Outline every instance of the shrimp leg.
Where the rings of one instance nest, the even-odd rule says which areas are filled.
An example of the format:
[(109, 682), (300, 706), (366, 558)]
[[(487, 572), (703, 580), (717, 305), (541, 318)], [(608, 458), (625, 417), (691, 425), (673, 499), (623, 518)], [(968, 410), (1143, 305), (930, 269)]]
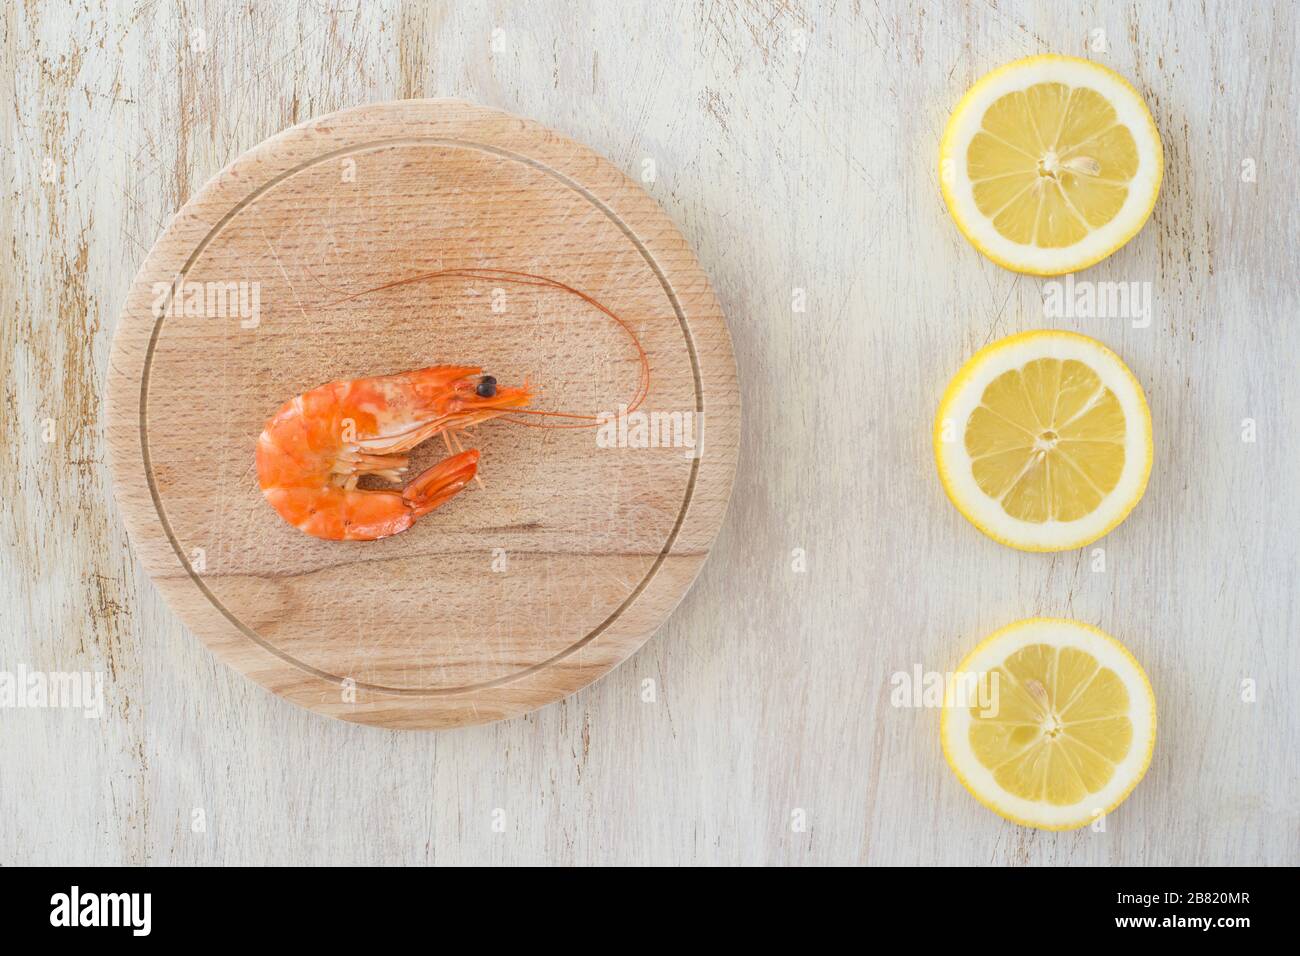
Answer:
[(412, 517), (418, 518), (432, 511), (459, 493), (476, 476), (479, 453), (477, 449), (471, 449), (439, 462), (415, 477), (402, 491), (402, 496), (411, 506)]

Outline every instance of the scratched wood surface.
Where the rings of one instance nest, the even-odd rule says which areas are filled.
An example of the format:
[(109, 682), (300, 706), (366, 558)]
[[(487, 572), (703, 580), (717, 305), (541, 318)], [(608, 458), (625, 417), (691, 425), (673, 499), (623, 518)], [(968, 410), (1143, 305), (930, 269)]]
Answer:
[[(0, 338), (3, 364), (0, 670), (103, 671), (107, 709), (99, 721), (65, 710), (0, 710), (0, 862), (780, 863), (1183, 864), (1297, 862), (1300, 828), (1297, 440), (1297, 122), (1296, 9), (1284, 2), (1243, 13), (1237, 4), (690, 3), (655, 5), (313, 3), (285, 11), (215, 3), (104, 3), (7, 6), (0, 34), (4, 193)], [(172, 615), (134, 559), (108, 488), (102, 413), (110, 338), (132, 275), (170, 215), (216, 171), (250, 146), (299, 120), (361, 102), (454, 95), (529, 116), (595, 148), (650, 191), (692, 243), (731, 323), (745, 411), (736, 498), (697, 585), (657, 635), (627, 663), (579, 694), (524, 718), (437, 735), (346, 726), (293, 707), (221, 665)], [(1165, 141), (1167, 174), (1151, 223), (1127, 248), (1079, 278), (1151, 283), (1151, 323), (1100, 317), (1044, 318), (1044, 282), (1008, 274), (970, 249), (946, 216), (933, 167), (948, 109), (981, 73), (1016, 56), (1050, 51), (1088, 55), (1121, 71), (1145, 94)], [(1049, 556), (1015, 553), (980, 536), (945, 501), (931, 462), (928, 427), (944, 382), (974, 349), (998, 336), (1046, 324), (1080, 330), (1114, 346), (1148, 388), (1158, 446), (1149, 491), (1130, 519), (1092, 550)], [(1078, 617), (1116, 634), (1147, 667), (1159, 699), (1160, 734), (1147, 778), (1100, 832), (1042, 833), (1006, 824), (974, 803), (942, 762), (936, 710), (891, 705), (894, 672), (947, 669), (995, 626), (1036, 613)]]

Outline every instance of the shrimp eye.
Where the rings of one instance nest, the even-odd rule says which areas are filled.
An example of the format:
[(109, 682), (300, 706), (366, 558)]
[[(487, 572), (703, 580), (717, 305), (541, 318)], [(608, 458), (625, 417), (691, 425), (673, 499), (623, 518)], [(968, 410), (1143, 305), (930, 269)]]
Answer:
[(475, 390), (478, 396), (484, 398), (491, 398), (495, 396), (497, 391), (495, 381), (490, 376), (479, 383)]

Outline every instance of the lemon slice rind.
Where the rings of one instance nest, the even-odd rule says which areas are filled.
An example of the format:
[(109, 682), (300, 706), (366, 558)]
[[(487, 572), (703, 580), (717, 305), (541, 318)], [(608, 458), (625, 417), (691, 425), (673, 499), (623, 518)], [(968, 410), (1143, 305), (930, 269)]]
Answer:
[[(1159, 133), (1141, 95), (1120, 74), (1089, 60), (1058, 55), (1040, 55), (1014, 61), (987, 74), (965, 94), (950, 118), (940, 146), (940, 184), (946, 204), (960, 231), (979, 251), (998, 264), (1013, 271), (1042, 276), (1062, 275), (1089, 267), (1121, 248), (1140, 230), (1149, 217), (1158, 196), (1163, 174), (1163, 149)], [(1002, 96), (1042, 83), (1057, 83), (1096, 90), (1116, 110), (1118, 121), (1128, 127), (1135, 140), (1139, 162), (1137, 171), (1129, 181), (1127, 198), (1111, 220), (1072, 245), (1054, 248), (1018, 243), (1002, 235), (976, 204), (972, 180), (967, 173), (966, 158), (972, 140), (980, 130), (987, 109)]]
[[(1109, 533), (1129, 515), (1144, 493), (1149, 479), (1153, 457), (1152, 422), (1141, 384), (1118, 356), (1099, 341), (1077, 333), (1055, 330), (1040, 330), (1016, 334), (993, 343), (975, 354), (952, 379), (941, 401), (934, 428), (934, 451), (940, 479), (947, 496), (967, 520), (995, 541), (1026, 551), (1061, 551), (1082, 547)], [(1092, 513), (1073, 521), (1028, 522), (1014, 517), (977, 485), (964, 441), (965, 425), (991, 382), (1001, 374), (1039, 358), (1075, 359), (1089, 366), (1118, 399), (1125, 416), (1125, 462), (1117, 484)]]
[(970, 732), (973, 719), (969, 706), (944, 706), (941, 718), (941, 743), (946, 760), (965, 788), (984, 806), (1016, 824), (1048, 830), (1069, 830), (1086, 826), (1103, 814), (1109, 814), (1130, 795), (1149, 767), (1156, 736), (1156, 707), (1154, 693), (1143, 668), (1123, 644), (1094, 626), (1066, 619), (1034, 618), (1010, 624), (987, 637), (958, 665), (957, 674), (981, 674), (1000, 665), (1019, 649), (1032, 644), (1076, 648), (1091, 654), (1102, 667), (1110, 668), (1119, 676), (1128, 694), (1132, 739), (1129, 750), (1103, 788), (1072, 805), (1060, 806), (1028, 800), (1005, 790), (995, 779), (992, 771), (981, 762), (970, 745)]

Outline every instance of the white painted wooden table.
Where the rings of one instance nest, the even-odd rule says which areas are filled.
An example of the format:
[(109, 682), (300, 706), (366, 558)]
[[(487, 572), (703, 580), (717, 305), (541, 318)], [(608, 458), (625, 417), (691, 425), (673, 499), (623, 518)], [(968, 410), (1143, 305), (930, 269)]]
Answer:
[[(323, 0), (286, 13), (255, 5), (53, 1), (3, 13), (0, 82), (4, 244), (0, 257), (0, 456), (0, 670), (103, 671), (107, 709), (98, 721), (69, 710), (0, 709), (0, 863), (1162, 863), (1296, 863), (1300, 855), (1300, 561), (1297, 241), (1297, 12), (1284, 1), (1245, 14), (1237, 4), (822, 3), (534, 4), (440, 4)], [(532, 117), (593, 146), (647, 186), (692, 241), (731, 321), (745, 404), (740, 472), (729, 518), (700, 581), (660, 634), (620, 670), (561, 704), (507, 723), (442, 734), (383, 732), (327, 720), (287, 704), (218, 664), (177, 621), (135, 563), (110, 497), (101, 416), (109, 340), (131, 277), (169, 215), (210, 176), (244, 150), (291, 123), (358, 102), (455, 95)], [(1088, 55), (1124, 73), (1145, 94), (1164, 138), (1168, 173), (1151, 223), (1129, 246), (1084, 277), (1153, 283), (1154, 319), (1146, 329), (1118, 319), (1044, 319), (1042, 281), (1014, 276), (979, 257), (948, 220), (936, 182), (936, 144), (951, 105), (982, 72), (1020, 55), (1051, 51)], [(998, 336), (1046, 324), (1081, 330), (1116, 347), (1147, 387), (1157, 436), (1149, 493), (1131, 518), (1106, 539), (1103, 573), (1089, 551), (1049, 556), (1016, 553), (982, 537), (945, 501), (931, 463), (929, 424), (945, 380), (974, 349)], [(1126, 642), (1148, 669), (1160, 701), (1160, 733), (1150, 774), (1102, 832), (1042, 833), (1007, 824), (975, 804), (940, 756), (937, 711), (890, 706), (893, 672), (946, 669), (995, 626), (1040, 612), (1092, 621)]]

